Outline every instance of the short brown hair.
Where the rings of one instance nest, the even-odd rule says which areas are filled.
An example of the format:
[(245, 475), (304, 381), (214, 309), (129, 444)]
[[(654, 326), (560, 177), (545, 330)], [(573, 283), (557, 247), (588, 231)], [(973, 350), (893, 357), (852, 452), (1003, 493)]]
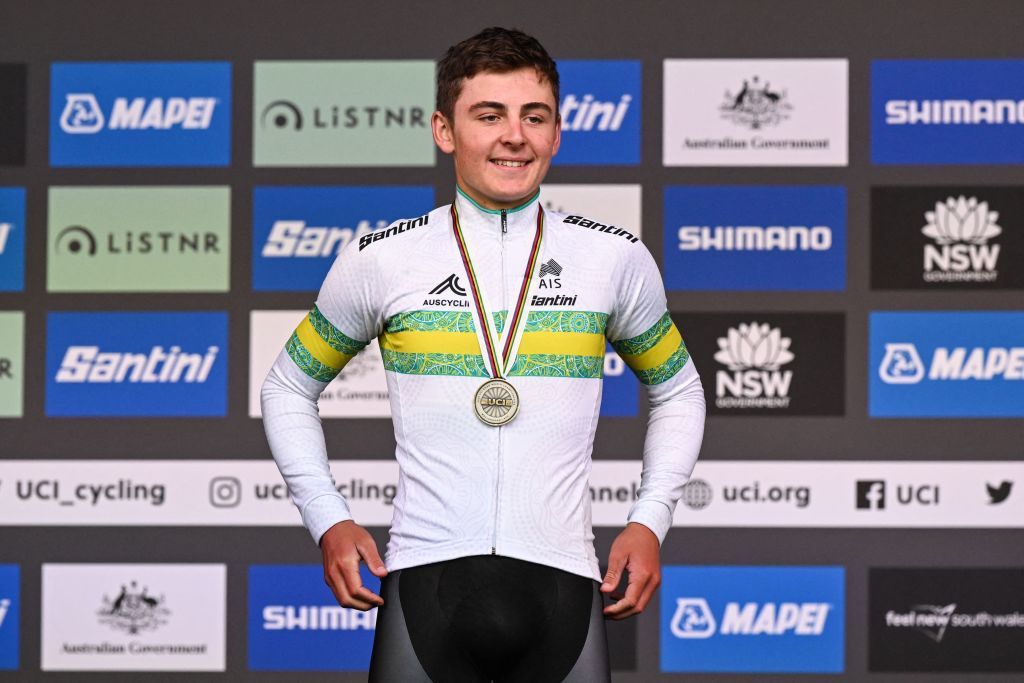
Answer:
[(449, 121), (453, 122), (454, 107), (462, 88), (463, 80), (482, 72), (504, 73), (524, 68), (534, 68), (540, 77), (551, 85), (555, 100), (556, 112), (559, 104), (559, 77), (556, 64), (538, 40), (517, 29), (491, 27), (449, 48), (437, 65), (436, 107)]

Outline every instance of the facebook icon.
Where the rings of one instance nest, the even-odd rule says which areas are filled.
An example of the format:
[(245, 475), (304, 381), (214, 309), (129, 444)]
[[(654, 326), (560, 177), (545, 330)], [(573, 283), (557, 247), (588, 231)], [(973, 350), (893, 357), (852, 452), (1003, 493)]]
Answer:
[(885, 482), (880, 480), (858, 480), (856, 483), (856, 505), (857, 509), (867, 509), (878, 510), (885, 509)]

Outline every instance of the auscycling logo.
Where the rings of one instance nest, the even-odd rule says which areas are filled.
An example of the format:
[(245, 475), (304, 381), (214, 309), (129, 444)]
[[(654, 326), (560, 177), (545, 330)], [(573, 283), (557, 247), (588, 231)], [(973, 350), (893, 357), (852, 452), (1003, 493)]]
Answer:
[(51, 72), (51, 163), (56, 166), (226, 166), (230, 160), (231, 66), (228, 62), (114, 62), (108, 63), (55, 63)]

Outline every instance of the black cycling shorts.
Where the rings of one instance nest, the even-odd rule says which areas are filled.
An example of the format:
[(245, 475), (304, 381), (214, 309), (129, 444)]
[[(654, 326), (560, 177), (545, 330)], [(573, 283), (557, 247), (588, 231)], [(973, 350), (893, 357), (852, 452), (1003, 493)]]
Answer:
[(546, 566), (506, 557), (485, 555), (468, 557), (393, 571), (382, 582), (383, 606), (379, 607), (369, 675), (370, 683), (485, 682), (610, 682), (610, 675), (602, 598), (596, 581)]

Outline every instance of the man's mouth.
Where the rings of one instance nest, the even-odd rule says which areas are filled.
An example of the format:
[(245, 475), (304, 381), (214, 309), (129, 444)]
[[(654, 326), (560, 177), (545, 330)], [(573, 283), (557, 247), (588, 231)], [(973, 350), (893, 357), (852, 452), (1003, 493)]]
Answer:
[(512, 160), (492, 159), (491, 161), (496, 164), (500, 166), (515, 168), (523, 167), (529, 163), (528, 161), (516, 160)]

